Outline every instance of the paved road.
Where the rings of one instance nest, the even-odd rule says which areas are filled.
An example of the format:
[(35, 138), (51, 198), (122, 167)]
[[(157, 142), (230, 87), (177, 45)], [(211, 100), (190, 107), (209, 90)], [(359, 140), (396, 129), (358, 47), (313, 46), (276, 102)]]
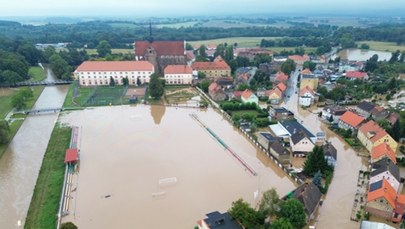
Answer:
[(327, 138), (334, 146), (337, 150), (338, 153), (334, 176), (327, 195), (319, 212), (319, 215), (316, 224), (317, 228), (354, 228), (359, 228), (359, 224), (350, 220), (351, 211), (355, 194), (357, 187), (357, 174), (360, 169), (365, 169), (365, 162), (363, 163), (361, 158), (357, 156), (356, 152), (349, 147), (343, 140), (328, 129), (326, 125), (319, 120), (317, 115), (301, 108), (298, 104), (298, 100), (297, 81), (299, 73), (297, 70), (291, 76), (286, 94), (287, 95), (285, 100), (281, 105), (292, 111), (298, 120), (302, 122), (305, 127), (314, 133), (322, 131), (326, 133)]

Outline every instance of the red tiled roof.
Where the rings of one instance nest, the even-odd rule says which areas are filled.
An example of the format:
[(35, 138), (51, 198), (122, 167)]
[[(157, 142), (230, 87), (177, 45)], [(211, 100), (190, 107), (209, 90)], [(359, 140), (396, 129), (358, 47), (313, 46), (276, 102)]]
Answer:
[(193, 50), (187, 50), (186, 52), (187, 60), (191, 61), (195, 59), (195, 55)]
[(307, 68), (301, 71), (302, 76), (303, 75), (309, 75), (313, 73)]
[(86, 61), (77, 67), (76, 71), (153, 71), (153, 66), (150, 62), (146, 61)]
[(278, 88), (283, 92), (286, 90), (287, 86), (282, 82), (281, 82), (275, 86)]
[(384, 179), (383, 178), (381, 188), (378, 189), (371, 192), (368, 192), (367, 197), (367, 202), (369, 202), (377, 199), (382, 198), (386, 199), (387, 201), (391, 206), (391, 207), (395, 208), (395, 199), (397, 195), (397, 194), (393, 187)]
[(66, 152), (65, 157), (65, 161), (63, 162), (67, 163), (74, 162), (78, 160), (78, 149), (76, 148), (72, 149), (67, 149)]
[(282, 98), (282, 93), (280, 89), (276, 87), (277, 88), (271, 89), (273, 90), (266, 91), (266, 95), (269, 96), (273, 95), (271, 94), (275, 94), (280, 98)]
[(401, 116), (397, 113), (392, 113), (388, 116), (387, 120), (392, 124), (390, 125), (394, 125), (395, 123), (396, 122), (397, 122), (400, 117)]
[(246, 98), (244, 99), (249, 99), (253, 94), (250, 90), (246, 89), (241, 95), (241, 97)]
[(309, 61), (309, 56), (305, 54), (305, 55), (302, 56), (298, 55), (294, 55), (288, 56), (288, 59), (290, 59), (294, 61), (301, 61), (306, 62), (304, 61)]
[(372, 158), (375, 159), (379, 158), (385, 155), (395, 164), (396, 164), (396, 157), (395, 152), (391, 149), (389, 145), (384, 142), (385, 143), (379, 144), (379, 145), (372, 148), (371, 155)]
[(315, 93), (312, 89), (307, 86), (306, 87), (300, 90), (300, 96), (304, 96), (307, 92), (311, 94), (313, 97), (315, 94)]
[(362, 117), (350, 111), (346, 111), (339, 119), (353, 127), (356, 127), (360, 125), (365, 119)]
[(136, 41), (135, 44), (135, 56), (143, 56), (146, 54), (147, 50), (150, 46), (155, 50), (158, 56), (183, 56), (185, 53), (184, 45), (184, 41), (155, 41), (150, 44), (148, 41)]
[(275, 80), (280, 82), (283, 81), (287, 81), (289, 77), (284, 73), (280, 71), (278, 72), (277, 73), (275, 79)]
[(233, 94), (234, 96), (240, 98), (238, 97), (242, 97), (241, 96), (243, 92), (244, 91), (234, 91)]
[(217, 83), (213, 82), (212, 82), (209, 87), (208, 90), (211, 92), (217, 91), (220, 87)]
[(220, 56), (218, 56), (212, 61), (215, 62), (225, 62), (223, 58), (219, 55)]
[(192, 74), (192, 68), (187, 65), (168, 65), (164, 70), (164, 74)]
[(230, 70), (230, 68), (226, 62), (224, 61), (218, 61), (216, 62), (195, 62), (192, 64), (192, 68), (195, 70)]
[(347, 72), (346, 73), (346, 77), (353, 78), (364, 78), (367, 74), (368, 73), (356, 71), (349, 71)]
[(374, 143), (375, 142), (385, 136), (389, 134), (376, 123), (374, 121), (370, 120), (370, 121), (360, 127), (359, 130), (361, 132), (365, 135), (367, 136), (367, 133), (372, 132), (376, 133), (370, 139), (370, 141)]

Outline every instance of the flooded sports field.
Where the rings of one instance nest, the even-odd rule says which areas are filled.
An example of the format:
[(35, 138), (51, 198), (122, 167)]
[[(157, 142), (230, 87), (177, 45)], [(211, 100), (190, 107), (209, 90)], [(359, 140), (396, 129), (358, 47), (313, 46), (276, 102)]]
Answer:
[[(258, 190), (262, 192), (275, 187), (281, 197), (296, 187), (290, 179), (266, 157), (255, 148), (233, 127), (216, 112), (210, 109), (203, 111), (195, 109), (140, 105), (134, 106), (106, 107), (76, 111), (62, 115), (60, 122), (80, 126), (80, 172), (73, 188), (70, 213), (63, 221), (72, 221), (80, 228), (194, 228), (197, 220), (205, 218), (205, 214), (214, 211), (227, 211), (231, 206), (232, 201), (242, 198), (255, 206), (259, 199), (254, 200), (253, 193)], [(254, 176), (189, 114), (194, 114), (247, 164), (259, 175)]]

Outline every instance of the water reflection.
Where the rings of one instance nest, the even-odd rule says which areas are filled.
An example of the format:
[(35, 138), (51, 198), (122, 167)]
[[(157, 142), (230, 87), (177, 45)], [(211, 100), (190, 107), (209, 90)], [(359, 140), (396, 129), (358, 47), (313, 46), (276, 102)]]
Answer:
[(160, 124), (162, 119), (164, 115), (166, 110), (166, 106), (160, 105), (154, 105), (150, 106), (151, 115), (153, 118), (155, 124), (158, 125)]

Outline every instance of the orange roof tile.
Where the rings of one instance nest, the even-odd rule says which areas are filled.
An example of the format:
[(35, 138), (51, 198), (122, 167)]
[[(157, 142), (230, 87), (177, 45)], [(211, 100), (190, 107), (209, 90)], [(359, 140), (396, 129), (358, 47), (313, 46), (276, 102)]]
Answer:
[(209, 91), (213, 91), (218, 90), (218, 87), (220, 87), (217, 83), (213, 82), (212, 82), (209, 87), (208, 89)]
[(405, 205), (405, 195), (401, 194), (399, 194), (398, 193), (396, 202), (401, 204), (404, 205)]
[(300, 90), (300, 96), (304, 96), (307, 92), (314, 96), (315, 94), (315, 93), (312, 89), (307, 86), (306, 87)]
[(386, 155), (395, 165), (396, 163), (396, 157), (395, 152), (391, 149), (389, 145), (384, 142), (385, 143), (380, 144), (377, 146), (373, 147), (371, 153), (371, 157), (374, 159), (381, 158), (379, 157)]
[(192, 74), (192, 68), (187, 65), (168, 65), (164, 70), (164, 74)]
[(197, 70), (230, 70), (230, 68), (228, 64), (224, 61), (217, 61), (215, 62), (194, 62), (192, 65), (192, 69)]
[(275, 86), (278, 88), (283, 92), (286, 90), (287, 86), (282, 82), (281, 82)]
[(368, 73), (356, 71), (349, 71), (346, 73), (346, 77), (353, 78), (364, 78), (367, 74)]
[(313, 73), (307, 68), (301, 71), (302, 76), (303, 75), (309, 75)]
[(289, 77), (284, 73), (280, 71), (278, 72), (277, 73), (275, 79), (275, 80), (280, 82), (281, 81), (287, 81)]
[(365, 119), (362, 117), (350, 111), (346, 111), (339, 119), (353, 127), (356, 127), (360, 125)]
[(294, 55), (288, 56), (288, 59), (290, 59), (294, 61), (309, 61), (309, 56), (305, 54), (305, 55), (302, 56), (298, 55)]
[(249, 99), (253, 94), (253, 92), (247, 89), (240, 95), (244, 98), (247, 99)]
[(273, 89), (269, 91), (266, 91), (266, 94), (269, 96), (273, 95), (271, 94), (275, 94), (279, 97), (282, 98), (282, 93), (280, 89), (276, 87), (276, 88)]
[(373, 132), (374, 132), (374, 136), (371, 137), (370, 140), (373, 143), (389, 134), (376, 123), (374, 121), (370, 120), (370, 121), (360, 127), (359, 130), (361, 132), (365, 135), (367, 136), (368, 133)]
[(77, 67), (76, 71), (153, 71), (153, 66), (150, 62), (146, 61), (86, 61)]
[(390, 205), (394, 208), (395, 208), (395, 199), (397, 195), (397, 194), (393, 187), (384, 179), (383, 178), (381, 188), (378, 189), (371, 192), (368, 192), (367, 197), (367, 202), (369, 202), (375, 200), (379, 198), (383, 198), (387, 200)]

